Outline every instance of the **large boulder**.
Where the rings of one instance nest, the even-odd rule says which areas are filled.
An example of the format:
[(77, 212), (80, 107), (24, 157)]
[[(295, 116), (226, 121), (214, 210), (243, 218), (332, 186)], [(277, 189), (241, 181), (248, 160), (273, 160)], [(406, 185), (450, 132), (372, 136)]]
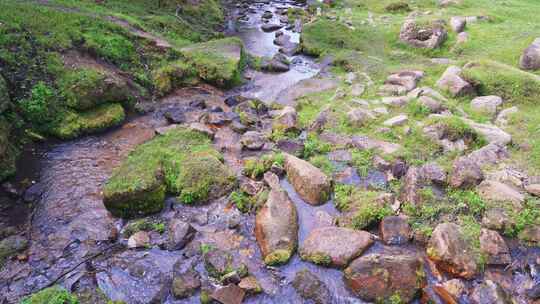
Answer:
[(483, 173), (478, 163), (467, 157), (460, 157), (454, 161), (449, 179), (449, 185), (455, 188), (471, 188), (475, 186), (481, 182), (484, 178)]
[(367, 232), (348, 228), (334, 227), (325, 227), (315, 229), (311, 232), (305, 241), (301, 245), (299, 250), (300, 256), (303, 260), (307, 260), (320, 265), (336, 267), (346, 267), (351, 260), (359, 256), (368, 248), (373, 244), (373, 238), (371, 234)]
[(318, 168), (307, 162), (289, 154), (285, 154), (285, 169), (290, 182), (303, 200), (312, 205), (319, 205), (329, 201), (332, 185), (331, 180)]
[(434, 22), (430, 25), (426, 27), (422, 27), (418, 25), (416, 21), (412, 19), (407, 19), (404, 23), (401, 28), (399, 37), (402, 42), (414, 47), (419, 48), (423, 48), (434, 49), (438, 47), (446, 40), (447, 36), (447, 32), (441, 22)]
[(460, 67), (454, 66), (449, 66), (443, 74), (436, 84), (439, 89), (447, 91), (454, 97), (468, 95), (474, 93), (474, 89), (472, 85), (468, 82), (463, 79), (461, 75), (462, 71)]
[(437, 226), (433, 232), (427, 247), (427, 251), (428, 257), (436, 263), (439, 268), (454, 275), (469, 279), (476, 275), (478, 268), (475, 255), (472, 246), (466, 238), (460, 226), (452, 223), (442, 223)]
[(422, 264), (418, 257), (409, 255), (391, 254), (369, 254), (358, 258), (351, 263), (344, 271), (344, 280), (351, 290), (362, 300), (371, 302), (388, 300), (397, 294), (404, 303), (409, 303), (423, 286), (425, 282), (425, 276)]
[(536, 70), (540, 69), (540, 37), (534, 40), (530, 46), (525, 49), (520, 59), (520, 67), (525, 70)]
[(297, 272), (292, 283), (293, 286), (301, 297), (306, 300), (311, 301), (316, 304), (323, 304), (330, 303), (331, 299), (331, 295), (329, 290), (325, 284), (316, 276), (307, 269), (304, 269), (298, 272)]
[(286, 192), (276, 185), (271, 189), (266, 202), (258, 212), (255, 219), (255, 235), (263, 256), (264, 262), (268, 265), (274, 265), (286, 263), (292, 256), (297, 246), (298, 234), (298, 221), (296, 208), (289, 198)]

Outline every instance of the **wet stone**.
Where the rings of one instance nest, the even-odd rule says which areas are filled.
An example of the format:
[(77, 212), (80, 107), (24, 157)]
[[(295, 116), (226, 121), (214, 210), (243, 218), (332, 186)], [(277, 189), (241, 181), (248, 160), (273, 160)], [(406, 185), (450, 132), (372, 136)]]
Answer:
[(226, 286), (216, 290), (211, 294), (211, 298), (223, 304), (241, 304), (244, 298), (246, 292), (241, 288), (234, 284), (230, 284)]
[(329, 289), (327, 287), (321, 280), (307, 269), (304, 269), (298, 272), (297, 272), (292, 283), (293, 286), (297, 292), (302, 298), (306, 300), (311, 301), (316, 304), (323, 304), (330, 303), (331, 298)]
[(183, 299), (189, 297), (195, 293), (197, 289), (201, 287), (201, 282), (199, 276), (197, 272), (192, 270), (186, 271), (186, 272), (173, 276), (172, 287), (172, 292), (175, 298), (179, 299)]
[(170, 250), (180, 250), (186, 246), (186, 244), (192, 240), (196, 232), (194, 228), (190, 224), (183, 221), (179, 219), (174, 219), (169, 222), (169, 232), (168, 230), (169, 237), (167, 247)]

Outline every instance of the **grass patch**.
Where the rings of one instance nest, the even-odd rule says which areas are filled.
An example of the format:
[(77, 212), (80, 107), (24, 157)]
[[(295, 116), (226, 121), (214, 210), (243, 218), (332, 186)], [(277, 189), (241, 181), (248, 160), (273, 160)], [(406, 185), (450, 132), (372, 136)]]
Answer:
[(54, 286), (52, 287), (46, 288), (22, 300), (20, 304), (78, 304), (79, 302), (76, 296), (72, 294), (66, 290), (58, 286)]

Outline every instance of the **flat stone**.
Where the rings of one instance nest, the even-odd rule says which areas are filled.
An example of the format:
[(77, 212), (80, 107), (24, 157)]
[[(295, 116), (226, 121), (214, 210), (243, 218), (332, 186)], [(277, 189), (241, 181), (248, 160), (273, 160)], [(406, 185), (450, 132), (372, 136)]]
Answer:
[(364, 231), (360, 231), (348, 228), (332, 227), (318, 228), (312, 231), (307, 238), (301, 245), (299, 251), (301, 258), (304, 260), (310, 261), (316, 264), (341, 268), (346, 267), (351, 260), (359, 256), (368, 248), (373, 244), (373, 238), (371, 234)]
[(471, 103), (471, 108), (475, 111), (491, 115), (491, 116), (495, 115), (499, 106), (502, 105), (503, 101), (501, 97), (497, 96), (480, 96), (482, 97), (477, 97), (472, 100)]
[(496, 202), (500, 202), (504, 203), (507, 202), (512, 203), (513, 207), (518, 209), (518, 210), (522, 208), (522, 205), (525, 200), (525, 196), (517, 190), (505, 184), (495, 181), (485, 180), (478, 186), (477, 191), (481, 197), (485, 200)]
[(383, 122), (383, 125), (390, 127), (402, 126), (408, 122), (408, 116), (404, 114), (403, 114), (396, 116), (389, 119)]

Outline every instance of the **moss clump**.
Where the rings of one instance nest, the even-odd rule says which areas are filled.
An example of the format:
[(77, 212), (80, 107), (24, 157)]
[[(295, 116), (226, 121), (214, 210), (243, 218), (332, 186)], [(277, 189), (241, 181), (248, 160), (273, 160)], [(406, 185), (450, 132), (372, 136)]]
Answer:
[(20, 304), (78, 304), (79, 302), (76, 296), (70, 293), (66, 290), (58, 286), (54, 286), (42, 290), (22, 300)]
[(162, 222), (144, 218), (145, 219), (140, 219), (130, 223), (124, 228), (123, 235), (125, 238), (129, 238), (129, 237), (137, 232), (142, 231), (155, 231), (161, 234), (165, 231), (165, 223)]
[(345, 224), (357, 229), (363, 229), (381, 220), (385, 217), (394, 214), (391, 208), (385, 204), (384, 200), (380, 199), (379, 200), (380, 192), (372, 191), (367, 191), (352, 185), (337, 185), (335, 188), (335, 193), (334, 202), (339, 210), (348, 212), (343, 219)]
[(265, 172), (267, 172), (273, 166), (283, 167), (284, 163), (284, 155), (280, 153), (267, 154), (258, 159), (252, 158), (244, 160), (244, 166), (243, 173), (244, 175), (254, 179), (261, 178)]
[(313, 165), (318, 168), (322, 170), (326, 175), (330, 175), (330, 176), (336, 171), (336, 167), (334, 165), (328, 158), (326, 155), (317, 155), (310, 157), (308, 161)]
[(169, 63), (162, 67), (154, 71), (152, 76), (154, 85), (156, 92), (159, 96), (163, 96), (184, 85), (196, 83), (196, 72), (192, 65), (187, 64), (184, 60), (179, 60), (172, 63)]
[(540, 76), (535, 75), (497, 62), (486, 60), (476, 62), (467, 64), (462, 73), (463, 77), (474, 85), (481, 96), (488, 95), (496, 95), (502, 97), (505, 101), (519, 104), (528, 103), (536, 104), (540, 91)]
[(401, 1), (397, 2), (394, 2), (389, 4), (385, 7), (385, 11), (392, 13), (403, 12), (407, 12), (411, 11), (411, 10), (407, 2)]
[(244, 53), (242, 41), (237, 38), (224, 38), (226, 39), (215, 40), (208, 42), (196, 44), (182, 50), (183, 55), (185, 56), (187, 61), (195, 70), (198, 77), (204, 81), (222, 88), (229, 88), (241, 83), (241, 72), (245, 65), (246, 61), (246, 56)]
[(66, 72), (59, 81), (58, 84), (66, 99), (66, 105), (74, 109), (81, 111), (92, 109), (101, 104), (108, 102), (122, 102), (128, 98), (128, 90), (125, 82), (114, 78), (104, 72), (94, 69), (86, 68), (84, 69), (79, 69)]
[(264, 262), (266, 265), (273, 266), (285, 264), (290, 258), (291, 256), (291, 250), (280, 249), (274, 251), (269, 254), (264, 258)]
[(0, 115), (12, 105), (10, 105), (11, 101), (8, 93), (8, 89), (7, 84), (4, 78), (0, 75)]
[(332, 260), (330, 256), (326, 254), (322, 253), (313, 253), (315, 254), (307, 255), (301, 255), (301, 258), (304, 260), (310, 261), (317, 265), (326, 266), (330, 265), (332, 262)]
[(96, 133), (121, 124), (125, 118), (125, 112), (121, 104), (102, 104), (93, 109), (82, 112), (66, 111), (61, 119), (53, 123), (50, 133), (62, 139), (68, 139), (77, 137), (84, 134)]
[(214, 150), (208, 137), (201, 133), (182, 128), (177, 128), (136, 148), (113, 174), (104, 187), (104, 204), (114, 215), (122, 217), (129, 217), (157, 212), (162, 209), (166, 191), (178, 195), (181, 202), (192, 204), (205, 201), (212, 197), (220, 196), (234, 186), (234, 175), (221, 163), (219, 153)]

